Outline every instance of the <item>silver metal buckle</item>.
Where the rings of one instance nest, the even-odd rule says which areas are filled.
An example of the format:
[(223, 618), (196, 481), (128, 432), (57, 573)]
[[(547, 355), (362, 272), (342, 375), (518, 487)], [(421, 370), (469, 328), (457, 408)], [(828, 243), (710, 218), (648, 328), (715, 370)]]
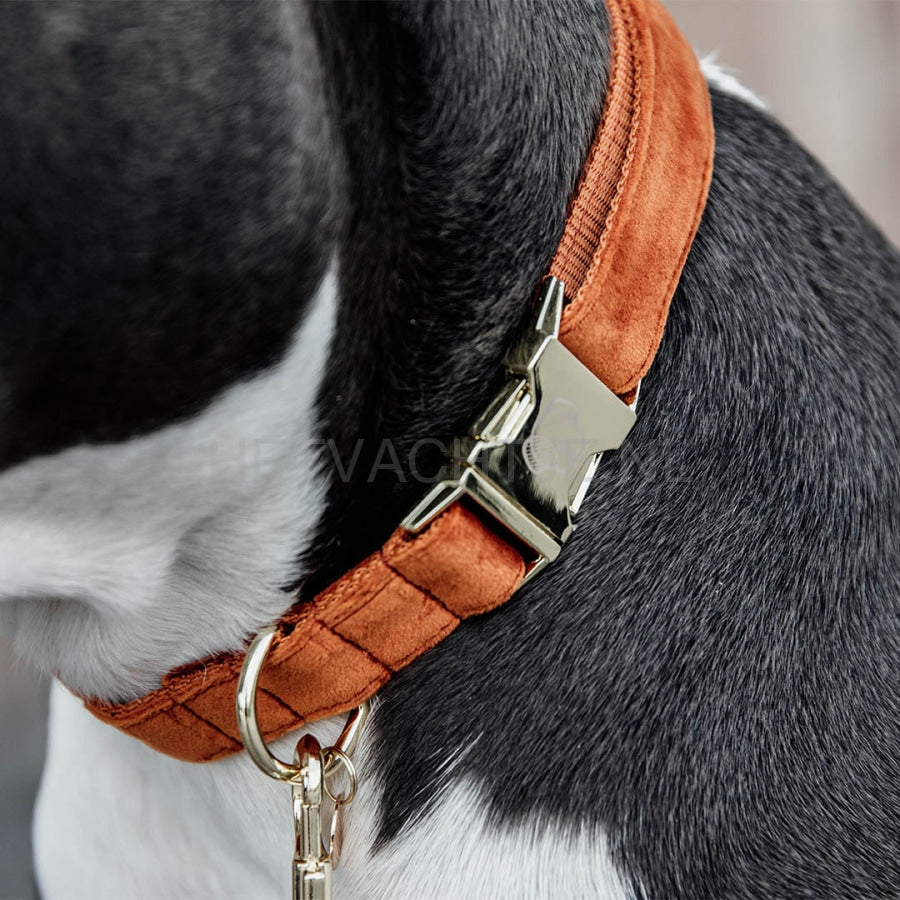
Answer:
[(557, 340), (564, 300), (564, 284), (552, 276), (544, 281), (530, 321), (504, 359), (508, 380), (465, 437), (456, 442), (453, 453), (434, 486), (400, 524), (411, 533), (420, 531), (453, 502), (466, 494), (536, 553), (526, 575), (527, 580), (556, 558), (575, 526), (572, 518), (578, 512), (603, 452), (619, 447), (635, 422), (635, 411), (621, 400)]

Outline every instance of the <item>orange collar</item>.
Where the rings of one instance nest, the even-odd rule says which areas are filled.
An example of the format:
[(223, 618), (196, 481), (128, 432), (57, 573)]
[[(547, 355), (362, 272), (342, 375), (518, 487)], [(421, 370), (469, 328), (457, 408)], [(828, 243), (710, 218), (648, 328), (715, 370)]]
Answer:
[[(578, 381), (589, 372), (625, 401), (629, 401), (656, 354), (671, 300), (703, 210), (711, 176), (714, 138), (708, 92), (693, 52), (657, 0), (608, 0), (613, 36), (613, 63), (603, 116), (568, 215), (562, 240), (549, 271), (564, 283), (568, 302), (558, 324), (559, 341), (545, 338)], [(509, 520), (470, 485), (448, 489), (417, 523), (417, 533), (400, 527), (385, 545), (308, 602), (297, 604), (281, 619), (260, 684), (258, 716), (264, 736), (271, 739), (313, 720), (351, 709), (376, 692), (395, 672), (429, 650), (466, 618), (499, 606), (511, 597), (531, 570), (519, 550), (459, 500), (466, 494), (509, 524)], [(130, 703), (85, 702), (92, 713), (162, 752), (187, 761), (211, 761), (242, 750), (235, 714), (235, 690), (245, 653), (232, 653), (189, 664), (166, 674), (160, 688)], [(528, 538), (532, 516), (520, 511), (526, 542), (536, 549), (541, 560), (552, 559), (571, 525), (547, 529), (547, 548), (538, 522), (534, 541)], [(525, 367), (512, 403), (537, 390), (533, 371)], [(496, 406), (481, 421), (477, 436), (498, 419)], [(612, 449), (628, 430), (623, 424), (616, 438), (592, 449)], [(473, 465), (465, 471), (480, 485), (485, 472)], [(566, 520), (582, 494), (567, 502)], [(623, 402), (611, 414), (621, 422)]]

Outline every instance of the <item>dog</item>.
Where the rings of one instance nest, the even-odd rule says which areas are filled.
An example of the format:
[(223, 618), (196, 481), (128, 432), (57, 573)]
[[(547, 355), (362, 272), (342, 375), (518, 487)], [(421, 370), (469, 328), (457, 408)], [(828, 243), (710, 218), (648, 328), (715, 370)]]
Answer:
[[(286, 611), (294, 595), (326, 586), (383, 542), (424, 491), (414, 472), (436, 472), (442, 457), (435, 443), (464, 432), (495, 391), (500, 363), (552, 254), (602, 109), (610, 58), (609, 18), (602, 3), (78, 4), (8, 4), (2, 7), (2, 319), (0, 352), (0, 623), (20, 653), (82, 695), (125, 701), (153, 689), (170, 668), (233, 648)], [(382, 688), (358, 753), (360, 792), (349, 810), (337, 898), (890, 898), (900, 893), (900, 257), (808, 154), (726, 78), (709, 69), (717, 154), (709, 197), (628, 442), (603, 461), (566, 552), (500, 609), (470, 620)], [(91, 717), (71, 692), (53, 687), (49, 750), (34, 828), (39, 886), (43, 897), (285, 897), (293, 842), (286, 788), (261, 776), (244, 753), (204, 766), (170, 760)], [(324, 743), (335, 740), (341, 720), (311, 726)], [(285, 759), (297, 735), (274, 745)]]

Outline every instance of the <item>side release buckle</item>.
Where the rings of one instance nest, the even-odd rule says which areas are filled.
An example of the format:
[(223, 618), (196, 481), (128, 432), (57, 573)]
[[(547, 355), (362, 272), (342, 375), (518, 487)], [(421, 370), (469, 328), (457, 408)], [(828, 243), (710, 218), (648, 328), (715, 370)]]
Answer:
[(549, 276), (543, 283), (530, 320), (503, 361), (509, 378), (466, 436), (458, 440), (436, 483), (400, 524), (411, 533), (421, 530), (454, 501), (467, 495), (535, 552), (526, 580), (556, 558), (575, 526), (572, 518), (578, 512), (604, 450), (618, 449), (635, 422), (635, 411), (616, 396), (558, 340), (565, 288), (559, 279)]

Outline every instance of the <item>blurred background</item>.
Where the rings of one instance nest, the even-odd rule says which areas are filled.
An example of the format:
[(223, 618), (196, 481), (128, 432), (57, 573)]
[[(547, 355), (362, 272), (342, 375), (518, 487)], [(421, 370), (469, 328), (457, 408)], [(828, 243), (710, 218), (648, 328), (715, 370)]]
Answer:
[(701, 56), (714, 52), (720, 65), (737, 75), (817, 157), (895, 244), (900, 244), (900, 0), (663, 0)]
[[(837, 178), (896, 245), (900, 243), (900, 0), (670, 0), (666, 3), (700, 55), (715, 53), (719, 63), (752, 89)], [(21, 900), (34, 896), (30, 860), (30, 815), (44, 753), (47, 685), (13, 658), (9, 644), (0, 640), (0, 899)]]

